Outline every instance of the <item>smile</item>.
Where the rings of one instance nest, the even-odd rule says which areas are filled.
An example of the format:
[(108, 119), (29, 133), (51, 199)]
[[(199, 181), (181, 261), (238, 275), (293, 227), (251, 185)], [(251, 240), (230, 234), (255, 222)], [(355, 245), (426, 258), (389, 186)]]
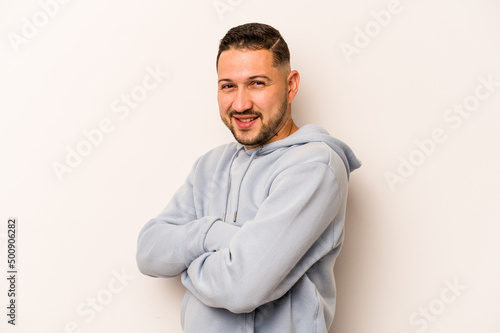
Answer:
[(239, 127), (241, 129), (248, 129), (260, 118), (257, 116), (253, 116), (247, 117), (249, 116), (244, 117), (243, 116), (239, 117), (233, 117), (238, 128)]
[(251, 119), (241, 119), (240, 121), (244, 123), (250, 122), (251, 121), (255, 119), (255, 118)]

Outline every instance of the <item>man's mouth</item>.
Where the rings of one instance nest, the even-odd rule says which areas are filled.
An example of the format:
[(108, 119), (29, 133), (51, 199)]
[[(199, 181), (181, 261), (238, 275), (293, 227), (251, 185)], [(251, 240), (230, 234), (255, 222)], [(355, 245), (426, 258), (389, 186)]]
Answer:
[(258, 117), (253, 118), (235, 118), (244, 123), (246, 123), (256, 119)]
[(250, 115), (252, 116), (233, 116), (233, 117), (235, 120), (236, 125), (241, 129), (249, 129), (256, 121), (259, 117), (254, 115)]

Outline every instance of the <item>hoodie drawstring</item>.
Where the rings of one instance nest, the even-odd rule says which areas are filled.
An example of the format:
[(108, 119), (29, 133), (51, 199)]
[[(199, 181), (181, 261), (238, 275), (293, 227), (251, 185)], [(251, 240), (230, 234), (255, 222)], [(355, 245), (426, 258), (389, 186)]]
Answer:
[[(259, 149), (255, 149), (250, 158), (246, 166), (239, 183), (237, 191), (236, 200), (235, 212), (233, 218), (233, 222), (236, 222), (239, 204), (239, 198), (242, 184), (245, 176), (251, 164), (258, 152), (262, 151), (263, 145)], [(232, 157), (229, 164), (228, 176), (227, 185), (228, 183), (225, 204), (225, 211), (223, 215), (222, 221), (225, 221), (228, 207), (227, 208), (229, 198), (229, 194), (231, 186), (230, 182), (231, 178), (230, 177), (232, 165), (236, 157), (241, 150), (245, 146), (243, 146), (235, 152)]]
[(244, 148), (244, 146), (242, 146), (238, 149), (237, 149), (231, 158), (230, 162), (229, 163), (229, 168), (227, 174), (227, 189), (224, 207), (224, 212), (222, 217), (222, 221), (225, 222), (226, 214), (227, 210), (228, 200), (231, 182), (230, 176), (232, 165), (234, 161), (240, 150)]

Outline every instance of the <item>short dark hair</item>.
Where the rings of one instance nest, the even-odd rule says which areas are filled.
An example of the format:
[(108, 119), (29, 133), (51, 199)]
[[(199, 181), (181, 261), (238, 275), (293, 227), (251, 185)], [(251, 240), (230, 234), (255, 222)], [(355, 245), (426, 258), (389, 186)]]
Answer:
[(235, 49), (240, 49), (259, 50), (263, 49), (270, 50), (273, 56), (273, 66), (276, 67), (290, 63), (290, 55), (287, 43), (285, 41), (278, 30), (268, 25), (260, 23), (249, 23), (231, 28), (221, 40), (219, 46), (216, 62), (216, 68), (218, 68), (218, 63), (221, 53), (232, 48)]

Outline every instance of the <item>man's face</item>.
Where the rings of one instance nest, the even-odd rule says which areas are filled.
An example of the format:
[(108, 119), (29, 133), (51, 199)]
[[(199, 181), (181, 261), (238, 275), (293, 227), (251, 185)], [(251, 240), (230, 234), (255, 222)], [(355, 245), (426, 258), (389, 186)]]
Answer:
[(287, 78), (288, 74), (286, 70), (277, 68), (272, 65), (273, 60), (272, 53), (268, 50), (251, 50), (243, 49), (237, 50), (232, 49), (221, 52), (218, 64), (218, 102), (221, 119), (230, 130), (237, 141), (249, 148), (253, 148), (259, 145), (279, 140), (289, 135), (286, 131), (286, 124), (292, 123), (289, 104)]

